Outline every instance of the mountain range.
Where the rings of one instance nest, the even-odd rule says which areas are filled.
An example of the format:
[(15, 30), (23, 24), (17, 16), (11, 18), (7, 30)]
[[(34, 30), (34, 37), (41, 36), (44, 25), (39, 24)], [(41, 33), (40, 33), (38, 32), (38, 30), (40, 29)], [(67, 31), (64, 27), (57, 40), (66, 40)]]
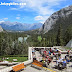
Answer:
[(4, 21), (6, 22), (1, 22), (0, 25), (4, 30), (17, 31), (26, 31), (38, 29), (43, 25), (42, 23), (38, 23), (30, 24), (24, 23), (16, 22)]

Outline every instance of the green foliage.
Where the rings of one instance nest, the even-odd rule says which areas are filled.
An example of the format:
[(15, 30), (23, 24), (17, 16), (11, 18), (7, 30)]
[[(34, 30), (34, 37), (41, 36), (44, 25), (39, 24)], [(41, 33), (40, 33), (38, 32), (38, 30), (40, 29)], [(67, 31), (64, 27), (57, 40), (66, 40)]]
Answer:
[(61, 23), (58, 30), (57, 39), (56, 38), (57, 42), (57, 46), (62, 46), (63, 45), (62, 34), (61, 27)]
[[(54, 44), (52, 45), (61, 45), (65, 46), (72, 38), (72, 15), (69, 16), (64, 18), (63, 17), (59, 17), (59, 18), (56, 22), (56, 23), (52, 25), (52, 29), (47, 32), (46, 35), (47, 36), (49, 36), (48, 42), (50, 38), (52, 38), (52, 41), (50, 41)], [(61, 24), (61, 29), (59, 29), (59, 27)], [(54, 37), (50, 37), (51, 36), (52, 36)], [(58, 36), (58, 40), (57, 38)], [(59, 33), (59, 31), (60, 31), (60, 32)], [(46, 38), (47, 38), (47, 37), (46, 36)]]
[(26, 36), (26, 34), (20, 33), (10, 33), (4, 32), (6, 33), (1, 32), (3, 33), (0, 33), (0, 55), (20, 55), (18, 54), (22, 55), (27, 54), (28, 50), (28, 46), (27, 46), (26, 42), (21, 42), (23, 43), (18, 42), (18, 37), (22, 36), (22, 37)]
[(41, 36), (38, 36), (38, 39), (41, 43), (42, 37)]
[(66, 29), (65, 34), (65, 36), (64, 39), (66, 45), (72, 38), (72, 25), (71, 25)]

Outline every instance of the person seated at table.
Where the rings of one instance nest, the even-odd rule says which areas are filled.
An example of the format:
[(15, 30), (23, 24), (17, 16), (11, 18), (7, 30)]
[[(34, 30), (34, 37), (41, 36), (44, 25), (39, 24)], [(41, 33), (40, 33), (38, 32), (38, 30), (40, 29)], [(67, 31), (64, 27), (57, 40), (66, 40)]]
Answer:
[(46, 64), (46, 58), (44, 56), (42, 62), (43, 63), (43, 67), (47, 67)]
[(53, 55), (55, 56), (56, 55), (53, 51)]
[(50, 51), (52, 54), (52, 49), (50, 47)]
[(47, 54), (47, 51), (45, 50), (44, 49), (43, 53), (46, 57)]
[(60, 55), (59, 60), (60, 61), (64, 60), (63, 59)]
[(36, 56), (34, 52), (32, 52), (33, 61), (36, 60)]
[(51, 62), (52, 61), (50, 57), (46, 58), (46, 59), (45, 63), (47, 68), (49, 67), (49, 65)]
[(52, 55), (48, 56), (52, 59), (50, 60), (53, 60), (53, 56)]
[(56, 63), (59, 69), (62, 67), (63, 63), (62, 59), (63, 60), (60, 56), (60, 59), (58, 59), (57, 58)]
[(68, 56), (69, 57), (68, 53), (66, 56), (65, 54), (65, 58), (66, 60)]
[(69, 57), (67, 57), (66, 62), (69, 63), (70, 61)]
[(53, 49), (52, 47), (52, 54), (55, 50), (54, 47)]
[(56, 49), (56, 52), (58, 52), (58, 49)]
[(70, 50), (68, 50), (67, 54), (71, 53), (70, 52)]
[(64, 58), (63, 61), (63, 67), (64, 69), (67, 65), (67, 64)]
[(43, 56), (44, 49), (41, 49), (41, 53)]
[(58, 58), (58, 54), (55, 55), (57, 61)]
[(58, 57), (62, 56), (61, 55), (61, 52), (59, 50), (58, 52)]
[(56, 62), (57, 66), (58, 65), (58, 61), (59, 59), (57, 57)]
[(48, 60), (47, 64), (48, 62), (48, 66), (51, 62), (52, 60), (49, 56)]
[(40, 59), (40, 62), (42, 62), (44, 57), (43, 56), (41, 61)]
[(49, 55), (51, 55), (51, 52), (49, 50)]
[(49, 58), (49, 55), (47, 55), (46, 58)]
[(45, 57), (49, 54), (47, 52), (43, 54), (43, 57)]
[(46, 53), (48, 51), (44, 50), (43, 53)]

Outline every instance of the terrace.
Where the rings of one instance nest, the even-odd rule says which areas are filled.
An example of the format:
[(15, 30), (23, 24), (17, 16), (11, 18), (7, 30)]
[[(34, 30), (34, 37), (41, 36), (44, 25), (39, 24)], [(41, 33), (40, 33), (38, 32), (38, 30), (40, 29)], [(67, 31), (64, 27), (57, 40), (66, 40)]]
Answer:
[[(35, 56), (36, 60), (40, 62), (40, 61), (42, 58), (41, 51), (42, 49), (45, 50), (49, 51), (50, 48), (54, 50), (54, 48), (55, 48), (60, 51), (62, 52), (61, 53), (61, 57), (64, 58), (65, 58), (65, 56), (67, 53), (67, 51), (62, 51), (64, 50), (61, 51), (61, 49), (61, 48), (57, 46), (57, 47), (29, 47), (28, 54), (28, 61), (18, 63), (17, 65), (23, 63), (24, 63), (25, 66), (26, 64), (26, 68), (20, 72), (66, 72), (64, 71), (69, 72), (71, 72), (72, 70), (72, 61), (71, 61), (67, 64), (67, 68), (61, 69), (55, 68), (56, 64), (57, 66), (56, 61), (56, 57), (54, 57), (52, 61), (50, 63), (47, 68), (45, 67), (40, 67), (36, 65), (31, 64), (33, 63), (33, 57), (34, 53), (33, 55), (33, 50), (35, 50)], [(0, 72), (8, 72), (14, 69), (11, 67), (17, 66), (15, 65), (11, 66), (8, 67), (4, 66), (3, 67), (1, 66)], [(72, 51), (70, 51), (70, 55), (72, 55)], [(51, 55), (53, 56), (52, 52)], [(55, 52), (56, 54), (58, 53), (56, 52)]]

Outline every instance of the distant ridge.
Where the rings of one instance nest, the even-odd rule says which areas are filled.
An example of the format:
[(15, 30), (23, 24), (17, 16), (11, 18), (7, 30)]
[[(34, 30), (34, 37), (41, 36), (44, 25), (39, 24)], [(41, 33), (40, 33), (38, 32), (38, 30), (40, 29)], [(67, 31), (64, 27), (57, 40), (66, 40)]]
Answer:
[(38, 29), (42, 26), (42, 23), (37, 23), (29, 24), (25, 23), (15, 22), (6, 21), (1, 23), (0, 24), (4, 30), (17, 31), (26, 31)]

